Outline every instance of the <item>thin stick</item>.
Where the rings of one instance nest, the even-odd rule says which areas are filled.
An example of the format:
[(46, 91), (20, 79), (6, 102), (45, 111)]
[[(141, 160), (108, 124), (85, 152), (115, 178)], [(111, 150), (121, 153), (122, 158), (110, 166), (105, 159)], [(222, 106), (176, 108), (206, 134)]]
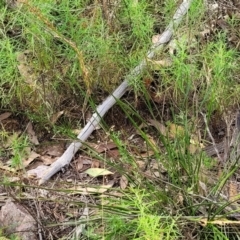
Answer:
[[(39, 181), (39, 184), (43, 184), (45, 182), (62, 168), (70, 163), (73, 157), (78, 150), (82, 146), (82, 142), (86, 141), (86, 140), (96, 128), (104, 115), (116, 102), (119, 98), (120, 99), (127, 90), (128, 89), (130, 80), (138, 76), (144, 70), (147, 65), (146, 60), (142, 60), (140, 64), (132, 70), (119, 87), (109, 96), (107, 98), (102, 104), (98, 106), (95, 113), (94, 113), (89, 121), (78, 136), (79, 141), (71, 143), (71, 144), (59, 159), (50, 166), (44, 173), (42, 177)], [(169, 42), (174, 32), (174, 30), (180, 23), (183, 17), (187, 12), (193, 0), (184, 0), (175, 13), (172, 20), (162, 35), (160, 35), (158, 40), (150, 49), (147, 54), (147, 58), (151, 59), (154, 57), (155, 53), (159, 51), (165, 43)]]
[(206, 131), (207, 129), (208, 134), (211, 139), (213, 146), (219, 160), (221, 160), (222, 163), (223, 161), (223, 160), (219, 153), (219, 151), (217, 147), (216, 143), (212, 135), (208, 126), (207, 117), (206, 119), (206, 114), (203, 114), (201, 111), (201, 116), (202, 114), (206, 127)]

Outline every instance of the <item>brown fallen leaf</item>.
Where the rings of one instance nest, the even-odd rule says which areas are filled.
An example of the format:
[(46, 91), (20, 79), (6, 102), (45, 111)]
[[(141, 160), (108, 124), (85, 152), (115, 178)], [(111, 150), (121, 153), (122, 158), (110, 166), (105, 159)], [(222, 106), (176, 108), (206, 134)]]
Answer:
[(40, 156), (40, 155), (33, 151), (31, 151), (26, 160), (25, 158), (22, 162), (23, 162), (23, 166), (26, 167), (35, 159)]
[(39, 142), (36, 135), (34, 129), (33, 131), (33, 126), (31, 122), (30, 121), (27, 125), (27, 126), (26, 130), (28, 135), (29, 141), (35, 145), (39, 145)]
[(76, 171), (79, 171), (83, 169), (83, 164), (84, 166), (83, 162), (83, 159), (79, 158), (78, 159), (74, 161), (74, 165), (76, 169)]
[(64, 111), (60, 111), (52, 115), (50, 120), (52, 124), (55, 124), (60, 117), (64, 114)]
[(146, 163), (143, 161), (136, 161), (137, 164), (140, 170), (144, 170), (146, 166)]
[(147, 61), (149, 64), (151, 68), (151, 69), (156, 71), (160, 70), (164, 67), (170, 67), (172, 65), (172, 61), (171, 60), (166, 58), (166, 59), (159, 60), (155, 60), (147, 59)]
[(145, 152), (138, 154), (142, 157), (140, 158), (147, 158), (154, 155), (156, 153), (154, 151), (150, 150), (146, 151), (143, 151)]
[(159, 178), (160, 176), (160, 175), (159, 171), (156, 171), (149, 170), (145, 171), (145, 174), (148, 176), (155, 178)]
[(53, 157), (60, 157), (64, 152), (64, 148), (62, 144), (57, 144), (55, 145), (49, 145), (46, 150), (45, 153), (45, 154), (50, 156)]
[(92, 161), (91, 168), (99, 168), (100, 166), (100, 161), (95, 159), (93, 160)]
[(75, 162), (73, 162), (76, 167), (77, 171), (81, 170), (84, 166), (85, 169), (84, 165), (92, 165), (92, 162), (95, 161), (91, 158), (87, 156), (83, 155), (79, 155), (74, 161)]
[(13, 114), (9, 112), (6, 112), (0, 115), (0, 121), (4, 120), (11, 116)]
[(161, 123), (156, 120), (152, 119), (150, 119), (149, 121), (148, 119), (149, 125), (154, 127), (164, 136), (166, 136), (167, 132), (167, 128)]
[(107, 142), (105, 143), (96, 144), (94, 143), (88, 143), (88, 145), (94, 149), (97, 153), (102, 153), (110, 150), (113, 149), (117, 148), (116, 144), (112, 142)]
[(82, 160), (84, 165), (88, 165), (92, 164), (93, 159), (87, 156), (82, 156), (80, 157), (84, 159)]
[(52, 157), (48, 155), (42, 155), (38, 158), (45, 164), (43, 165), (50, 165), (58, 159), (58, 157)]
[(120, 154), (118, 149), (111, 149), (113, 150), (109, 150), (107, 153), (107, 156), (115, 160), (119, 159), (120, 155)]
[(124, 188), (125, 190), (128, 184), (128, 178), (127, 180), (126, 176), (123, 175), (120, 180), (120, 188), (124, 190)]

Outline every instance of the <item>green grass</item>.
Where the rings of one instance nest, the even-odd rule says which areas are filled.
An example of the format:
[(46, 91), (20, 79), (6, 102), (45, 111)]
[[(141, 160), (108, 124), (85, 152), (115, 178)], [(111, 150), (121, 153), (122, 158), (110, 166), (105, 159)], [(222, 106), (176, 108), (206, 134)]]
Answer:
[(16, 234), (10, 234), (10, 235), (5, 233), (4, 230), (6, 230), (1, 228), (0, 231), (0, 240), (18, 240), (20, 239), (16, 236), (14, 235)]
[[(110, 166), (128, 179), (128, 188), (120, 191), (121, 198), (110, 194), (96, 203), (99, 210), (89, 220), (85, 234), (86, 239), (181, 239), (189, 235), (194, 236), (198, 235), (200, 239), (232, 239), (216, 224), (201, 225), (201, 217), (213, 219), (218, 215), (227, 215), (224, 211), (230, 203), (221, 196), (220, 192), (237, 170), (238, 162), (227, 165), (218, 181), (213, 184), (207, 181), (217, 164), (197, 147), (199, 152), (193, 153), (189, 150), (192, 141), (197, 141), (198, 133), (204, 138), (208, 138), (204, 124), (199, 128), (201, 117), (200, 112), (205, 112), (209, 121), (217, 113), (222, 116), (239, 105), (240, 95), (238, 62), (239, 58), (238, 49), (229, 45), (227, 33), (221, 30), (212, 33), (208, 40), (198, 34), (206, 28), (205, 23), (209, 21), (206, 7), (202, 1), (193, 1), (192, 7), (173, 37), (171, 53), (166, 45), (154, 59), (155, 65), (150, 63), (147, 69), (139, 76), (129, 80), (133, 91), (123, 100), (118, 102), (118, 106), (126, 118), (126, 127), (132, 126), (135, 135), (140, 136), (148, 150), (152, 155), (146, 159), (135, 154), (130, 143), (128, 129), (120, 128), (116, 132), (102, 119), (102, 133), (108, 134), (109, 138), (117, 145), (120, 157), (117, 163), (89, 149), (89, 154)], [(79, 128), (83, 121), (82, 111), (85, 99), (89, 100), (88, 105), (93, 109), (104, 99), (145, 56), (151, 45), (152, 36), (161, 33), (171, 19), (178, 5), (178, 1), (122, 1), (106, 6), (100, 1), (58, 1), (58, 5), (54, 1), (32, 0), (29, 5), (24, 4), (21, 8), (10, 9), (0, 2), (0, 96), (2, 109), (9, 109), (16, 114), (24, 115), (43, 130), (70, 139), (75, 137), (71, 130), (75, 127)], [(22, 164), (21, 160), (25, 155), (25, 147), (29, 145), (28, 139), (23, 136), (12, 141), (12, 166), (16, 167)], [(146, 125), (149, 119), (153, 119), (166, 125), (167, 133), (160, 132)], [(160, 101), (154, 101), (153, 96), (146, 87), (146, 80), (152, 81)], [(147, 173), (138, 166), (138, 161), (145, 162), (148, 168), (154, 161), (156, 167)], [(239, 26), (239, 20), (233, 17), (229, 21), (232, 31)], [(182, 132), (173, 136), (170, 129), (173, 124), (181, 128)], [(167, 58), (172, 64), (165, 66), (156, 66), (156, 62)], [(53, 116), (63, 110), (66, 111), (57, 122), (53, 122)], [(234, 236), (239, 236), (239, 230), (235, 229)], [(2, 142), (6, 138), (1, 134)], [(147, 126), (140, 128), (141, 123)]]
[(21, 136), (12, 140), (11, 146), (10, 146), (13, 157), (11, 159), (11, 166), (15, 168), (23, 168), (23, 162), (22, 162), (24, 158), (26, 159), (29, 153), (27, 152), (26, 147), (29, 147), (30, 145), (28, 138), (29, 137)]

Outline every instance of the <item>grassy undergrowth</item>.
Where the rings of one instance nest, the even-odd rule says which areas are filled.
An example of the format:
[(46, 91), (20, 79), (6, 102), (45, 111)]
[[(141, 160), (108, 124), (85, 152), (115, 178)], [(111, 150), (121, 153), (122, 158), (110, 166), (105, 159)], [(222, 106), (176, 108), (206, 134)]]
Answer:
[[(137, 78), (130, 82), (133, 92), (117, 103), (128, 122), (127, 129), (112, 130), (110, 125), (103, 119), (101, 127), (118, 148), (120, 156), (118, 163), (91, 151), (93, 156), (117, 171), (128, 180), (128, 187), (118, 195), (110, 194), (97, 201), (97, 215), (89, 219), (83, 238), (88, 239), (192, 239), (239, 239), (239, 228), (230, 226), (224, 230), (220, 222), (228, 221), (226, 216), (238, 212), (238, 204), (230, 209), (230, 203), (238, 199), (225, 199), (221, 191), (237, 170), (238, 166), (237, 160), (225, 166), (220, 175), (214, 171), (218, 162), (207, 156), (200, 146), (210, 140), (206, 128), (215, 116), (225, 116), (238, 107), (240, 93), (238, 64), (239, 60), (238, 43), (230, 42), (229, 37), (231, 33), (240, 40), (236, 29), (240, 22), (237, 15), (227, 19), (227, 30), (216, 28), (208, 30), (208, 23), (219, 17), (216, 12), (209, 14), (209, 6), (202, 1), (193, 1), (191, 8), (181, 25), (176, 31), (172, 40), (149, 64), (148, 68)], [(106, 1), (34, 1), (24, 3), (21, 7), (0, 3), (0, 96), (2, 109), (9, 109), (16, 114), (27, 117), (47, 130), (66, 137), (73, 137), (69, 134), (72, 124), (80, 124), (81, 119), (71, 118), (75, 112), (83, 112), (86, 99), (89, 106), (95, 106), (104, 99), (145, 56), (151, 45), (152, 36), (161, 33), (168, 24), (178, 5), (178, 1), (117, 1), (109, 5)], [(147, 149), (151, 155), (146, 159), (136, 155), (132, 150), (128, 132), (129, 126), (133, 127), (135, 135), (141, 136)], [(11, 146), (13, 152), (12, 165), (19, 165), (19, 154), (24, 154), (22, 150), (27, 143), (27, 139), (23, 137), (20, 142), (15, 141)], [(166, 128), (165, 132), (154, 129), (148, 125), (149, 119), (163, 123)], [(56, 124), (53, 120), (54, 116), (62, 110), (66, 111)], [(145, 169), (139, 168), (139, 161), (146, 163)], [(201, 113), (205, 115), (208, 122), (204, 122)]]

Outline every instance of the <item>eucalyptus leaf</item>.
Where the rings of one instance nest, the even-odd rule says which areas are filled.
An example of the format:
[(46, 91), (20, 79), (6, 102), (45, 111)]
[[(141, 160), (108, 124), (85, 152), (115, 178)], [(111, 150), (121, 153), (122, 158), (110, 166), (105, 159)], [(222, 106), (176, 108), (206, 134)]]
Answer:
[(93, 177), (95, 177), (107, 175), (113, 174), (112, 172), (106, 169), (98, 168), (90, 168), (84, 172)]

